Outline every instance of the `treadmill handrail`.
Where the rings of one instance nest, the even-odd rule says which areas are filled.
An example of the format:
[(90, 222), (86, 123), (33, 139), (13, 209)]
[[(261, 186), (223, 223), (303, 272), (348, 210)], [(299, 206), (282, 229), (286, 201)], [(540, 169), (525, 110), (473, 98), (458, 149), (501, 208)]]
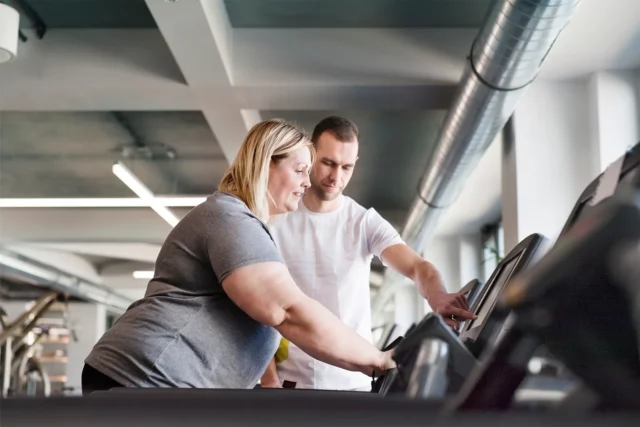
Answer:
[[(594, 180), (588, 184), (578, 198), (571, 211), (560, 233), (558, 238), (564, 236), (576, 221), (578, 212), (582, 210), (584, 203), (588, 202), (594, 195), (604, 172), (601, 172)], [(620, 172), (620, 176), (624, 176), (632, 170), (640, 167), (640, 141), (635, 146), (630, 149), (623, 155), (625, 158)], [(618, 181), (621, 179), (618, 176)]]

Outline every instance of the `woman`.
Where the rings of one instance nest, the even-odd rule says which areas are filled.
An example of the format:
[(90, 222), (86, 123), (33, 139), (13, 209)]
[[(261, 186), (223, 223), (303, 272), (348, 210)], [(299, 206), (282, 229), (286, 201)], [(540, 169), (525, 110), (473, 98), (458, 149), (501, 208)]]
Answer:
[(265, 224), (270, 216), (295, 210), (310, 183), (308, 175), (312, 164), (313, 149), (309, 140), (300, 130), (280, 119), (260, 122), (250, 130), (233, 164), (226, 173), (217, 191), (202, 204), (194, 208), (169, 234), (157, 258), (154, 280), (150, 281), (144, 298), (132, 305), (97, 343), (85, 362), (82, 381), (84, 393), (118, 387), (250, 388), (256, 384), (276, 350), (280, 334), (319, 360), (347, 369), (372, 374), (394, 366), (389, 353), (383, 353), (347, 327), (322, 305), (306, 296), (294, 283)]

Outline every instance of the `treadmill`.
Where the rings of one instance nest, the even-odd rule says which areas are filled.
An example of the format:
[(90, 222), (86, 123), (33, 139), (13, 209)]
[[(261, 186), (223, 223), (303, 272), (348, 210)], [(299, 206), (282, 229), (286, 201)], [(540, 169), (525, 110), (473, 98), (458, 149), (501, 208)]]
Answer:
[(380, 394), (406, 394), (411, 387), (411, 375), (418, 367), (417, 361), (421, 346), (427, 340), (437, 340), (447, 344), (446, 370), (446, 384), (440, 398), (455, 395), (459, 390), (477, 364), (478, 357), (505, 329), (508, 311), (495, 310), (496, 303), (506, 284), (512, 276), (517, 275), (535, 261), (545, 247), (547, 239), (539, 234), (532, 234), (519, 243), (499, 264), (484, 287), (482, 288), (470, 309), (479, 318), (465, 323), (459, 333), (453, 331), (436, 313), (429, 313), (398, 343), (394, 357), (398, 368), (390, 371), (382, 380), (382, 384), (378, 387)]
[(508, 285), (498, 305), (498, 310), (509, 310), (512, 314), (510, 327), (493, 348), (485, 354), (456, 399), (447, 406), (446, 413), (473, 410), (503, 411), (511, 407), (515, 393), (527, 375), (529, 361), (540, 346), (544, 346), (578, 377), (577, 388), (564, 400), (571, 400), (577, 394), (587, 398), (577, 404), (580, 410), (620, 410), (640, 410), (640, 357), (638, 331), (640, 326), (634, 312), (638, 307), (638, 284), (640, 276), (634, 273), (640, 257), (637, 252), (640, 234), (640, 143), (621, 158), (618, 180), (612, 195), (604, 195), (599, 203), (592, 203), (601, 180), (609, 170), (599, 176), (582, 193), (571, 213), (555, 245), (543, 259)]
[[(486, 397), (495, 392), (493, 404), (505, 408), (511, 404), (516, 390), (524, 383), (528, 373), (528, 366), (521, 366), (522, 370), (512, 376), (508, 369), (509, 365), (505, 359), (497, 358), (495, 363), (491, 364), (492, 370), (486, 370), (487, 360), (491, 360), (497, 343), (507, 348), (513, 337), (518, 335), (518, 321), (511, 305), (496, 304), (510, 276), (519, 273), (523, 268), (510, 272), (501, 272), (510, 269), (509, 263), (519, 256), (528, 257), (526, 251), (520, 256), (516, 247), (497, 267), (485, 288), (470, 309), (479, 318), (465, 323), (460, 332), (460, 341), (482, 362), (473, 368), (473, 374), (468, 376), (466, 382), (475, 385), (467, 385), (461, 394), (470, 393), (469, 388), (478, 388), (481, 397)], [(572, 211), (561, 233), (561, 238), (570, 231), (575, 222), (595, 209), (595, 197), (605, 201), (610, 197), (600, 187), (604, 177), (608, 174), (606, 185), (615, 189), (618, 185), (633, 186), (635, 182), (640, 182), (640, 144), (637, 144), (608, 169), (599, 176), (584, 190)], [(560, 387), (566, 391), (569, 383), (575, 382), (571, 371), (560, 376), (530, 378), (532, 383), (525, 383), (535, 389), (540, 385), (543, 391)], [(557, 355), (546, 346), (537, 344), (531, 349), (526, 349), (527, 340), (511, 350), (526, 353), (528, 363), (534, 355), (554, 359)], [(468, 407), (483, 408), (490, 405), (480, 399), (480, 403), (474, 401), (474, 396), (470, 396), (467, 402), (461, 396), (457, 407), (464, 408)], [(500, 379), (497, 384), (489, 382), (485, 385), (479, 378), (479, 372), (485, 372), (485, 378)], [(543, 252), (535, 250), (528, 252), (532, 257)], [(619, 172), (619, 176), (612, 182), (610, 174)], [(638, 292), (638, 314), (640, 317), (640, 292)], [(546, 246), (546, 239), (540, 242), (540, 246)], [(526, 246), (526, 239), (517, 246)], [(487, 384), (491, 384), (491, 390), (487, 391)], [(459, 390), (448, 390), (454, 394)], [(451, 356), (448, 361), (455, 363)], [(551, 370), (558, 369), (558, 366), (553, 366)], [(559, 371), (563, 371), (565, 366), (561, 366)]]
[(476, 300), (479, 295), (484, 287), (484, 283), (477, 279), (473, 279), (460, 289), (459, 293), (465, 296), (470, 307), (471, 307)]
[(476, 358), (480, 356), (484, 349), (503, 332), (507, 318), (509, 313), (494, 309), (498, 299), (511, 277), (516, 276), (539, 258), (548, 246), (548, 239), (540, 234), (532, 234), (523, 240), (501, 260), (470, 309), (479, 318), (465, 322), (460, 331), (460, 339)]
[[(566, 234), (571, 227), (586, 213), (594, 208), (591, 204), (601, 180), (606, 171), (599, 175), (587, 186), (579, 197), (572, 210), (559, 236), (559, 238)], [(632, 185), (636, 177), (640, 170), (640, 143), (638, 143), (617, 160), (622, 162), (618, 179), (618, 185)]]

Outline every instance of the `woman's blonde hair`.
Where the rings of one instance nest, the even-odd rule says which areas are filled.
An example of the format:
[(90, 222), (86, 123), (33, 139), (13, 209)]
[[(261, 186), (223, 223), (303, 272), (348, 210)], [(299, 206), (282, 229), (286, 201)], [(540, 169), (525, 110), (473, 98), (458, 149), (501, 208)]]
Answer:
[(308, 147), (311, 153), (312, 164), (315, 156), (315, 151), (309, 138), (305, 132), (282, 119), (271, 119), (259, 123), (252, 127), (248, 133), (233, 163), (224, 175), (218, 188), (221, 191), (227, 192), (240, 198), (246, 203), (250, 211), (265, 222), (269, 219), (268, 183), (269, 173), (269, 168), (271, 161), (277, 163), (286, 158), (293, 152), (302, 147)]

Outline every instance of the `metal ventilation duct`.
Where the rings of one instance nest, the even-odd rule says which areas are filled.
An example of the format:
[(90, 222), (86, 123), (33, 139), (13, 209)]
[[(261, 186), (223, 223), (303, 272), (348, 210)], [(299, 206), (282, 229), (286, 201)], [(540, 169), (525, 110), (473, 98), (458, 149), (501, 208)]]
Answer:
[[(494, 2), (485, 22), (471, 48), (471, 52), (453, 103), (446, 117), (436, 142), (436, 146), (419, 186), (402, 233), (403, 239), (420, 254), (433, 233), (440, 214), (455, 201), (467, 179), (490, 144), (501, 130), (515, 109), (515, 105), (523, 91), (535, 78), (547, 54), (562, 30), (568, 23), (580, 0), (499, 0)], [(394, 273), (388, 275), (385, 285), (373, 309), (378, 311), (401, 284), (403, 279)]]
[(126, 297), (118, 294), (106, 287), (86, 280), (24, 256), (4, 247), (0, 247), (0, 278), (4, 275), (21, 280), (82, 299), (106, 305), (118, 311), (125, 311), (134, 301)]

